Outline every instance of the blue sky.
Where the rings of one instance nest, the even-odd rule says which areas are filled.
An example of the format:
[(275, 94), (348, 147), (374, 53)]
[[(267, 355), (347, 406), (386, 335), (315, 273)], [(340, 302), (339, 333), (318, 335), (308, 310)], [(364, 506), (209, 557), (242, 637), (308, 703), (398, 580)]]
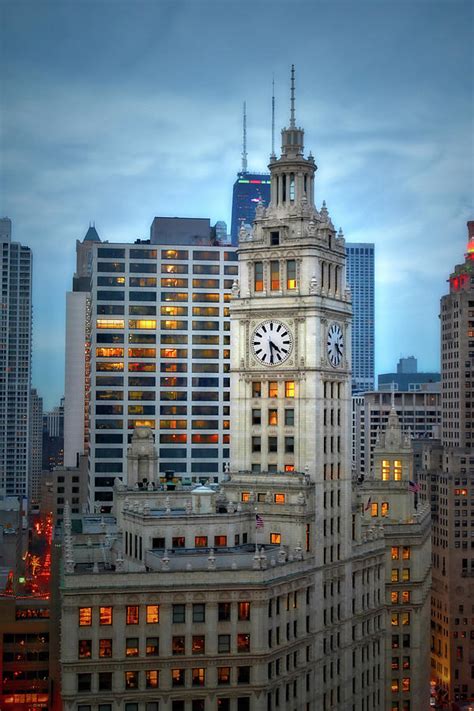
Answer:
[(271, 81), (275, 76), (277, 130), (288, 122), (289, 66), (295, 62), (297, 74), (297, 120), (306, 130), (306, 149), (312, 151), (317, 161), (316, 204), (325, 199), (336, 228), (342, 227), (348, 241), (373, 241), (376, 245), (376, 371), (393, 370), (400, 355), (416, 355), (423, 370), (439, 368), (438, 306), (451, 268), (464, 258), (467, 219), (474, 219), (474, 116), (473, 3), (461, 0), (340, 1), (302, 0), (168, 0), (27, 2), (3, 0), (0, 6), (1, 109), (0, 113), (1, 213), (13, 219), (14, 239), (30, 246), (34, 254), (34, 354), (33, 383), (44, 397), (46, 407), (52, 407), (63, 393), (65, 292), (70, 288), (75, 261), (75, 239), (82, 239), (92, 219), (102, 239), (124, 242), (147, 236), (154, 215), (200, 216), (230, 222), (231, 192), (241, 154), (241, 104), (247, 100), (249, 169), (266, 170), (271, 144)]

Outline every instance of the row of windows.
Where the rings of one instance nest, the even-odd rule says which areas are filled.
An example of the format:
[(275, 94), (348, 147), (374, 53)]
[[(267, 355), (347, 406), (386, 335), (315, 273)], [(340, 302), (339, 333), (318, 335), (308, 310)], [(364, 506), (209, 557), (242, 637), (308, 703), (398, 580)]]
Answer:
[[(230, 289), (233, 283), (233, 279), (224, 279), (223, 282), (219, 279), (205, 278), (207, 279), (193, 278), (191, 284), (193, 288), (215, 289), (219, 289), (222, 284), (224, 289)], [(141, 276), (139, 277), (129, 277), (129, 286), (133, 287), (156, 288), (159, 280), (155, 277), (149, 277)], [(124, 287), (127, 279), (123, 276), (98, 276), (97, 281), (97, 286), (118, 287)], [(188, 287), (189, 282), (188, 278), (171, 277), (160, 278), (161, 287)], [(172, 274), (188, 274), (188, 265), (161, 264), (161, 273)], [(210, 271), (206, 270), (202, 265), (194, 265), (193, 273), (209, 273), (220, 274), (218, 266), (214, 267), (209, 266)], [(237, 274), (237, 267), (226, 267), (226, 270), (232, 269), (231, 274)]]
[[(103, 303), (98, 303), (96, 308), (98, 316), (122, 316), (126, 313), (124, 304)], [(156, 316), (157, 312), (157, 308), (155, 304), (129, 304), (128, 311), (130, 316)], [(221, 307), (219, 306), (192, 306), (192, 316), (219, 316)], [(159, 307), (161, 315), (187, 315), (188, 311), (188, 307), (172, 305)], [(177, 301), (187, 301), (187, 297), (186, 293), (172, 292), (162, 294), (162, 301), (170, 302)], [(222, 317), (229, 317), (229, 307), (224, 305), (222, 308)], [(186, 310), (186, 314), (180, 313), (180, 309)]]
[[(278, 414), (278, 410), (274, 408), (269, 408), (267, 414), (267, 424), (270, 426), (277, 426), (279, 419)], [(284, 413), (284, 422), (285, 426), (294, 426), (294, 409), (285, 408)], [(257, 426), (262, 424), (262, 411), (259, 409), (252, 409), (252, 424)]]
[[(269, 281), (270, 291), (279, 291), (281, 287), (280, 260), (272, 260), (269, 264)], [(294, 290), (297, 288), (296, 267), (296, 260), (286, 260), (286, 264), (285, 281), (287, 290)], [(264, 274), (264, 263), (257, 260), (254, 264), (254, 292), (263, 292), (265, 283)]]
[[(135, 670), (124, 671), (124, 686), (126, 690), (138, 690), (140, 686), (140, 679), (142, 672)], [(145, 670), (144, 675), (145, 689), (158, 689), (160, 684), (160, 670)], [(170, 670), (171, 684), (173, 688), (186, 686), (186, 668), (175, 668)], [(97, 683), (98, 691), (111, 691), (113, 682), (113, 672), (99, 672), (97, 676)], [(92, 692), (92, 685), (93, 675), (89, 673), (78, 673), (77, 678), (77, 692)], [(203, 687), (206, 683), (206, 668), (191, 668), (191, 686), (196, 687)], [(230, 685), (231, 677), (231, 667), (218, 667), (217, 672), (217, 680), (219, 685)], [(238, 684), (248, 684), (250, 680), (250, 666), (236, 667), (236, 680)]]
[[(230, 363), (223, 363), (221, 367), (218, 362), (204, 363), (198, 363), (193, 361), (191, 365), (191, 371), (195, 373), (209, 373), (230, 372)], [(96, 361), (96, 371), (99, 373), (104, 372), (119, 373), (124, 372), (125, 366), (124, 361)], [(127, 367), (128, 372), (140, 372), (138, 373), (156, 372), (156, 362), (128, 362)], [(188, 373), (188, 364), (184, 362), (173, 363), (161, 362), (159, 370), (163, 373)], [(287, 397), (294, 397), (290, 395)]]
[[(171, 700), (171, 711), (206, 711), (206, 700), (202, 698), (190, 700), (190, 705), (187, 705), (185, 700), (179, 699), (175, 699)], [(144, 708), (148, 711), (159, 711), (159, 701), (153, 701), (151, 702), (146, 702), (143, 708), (139, 703), (131, 702), (125, 702), (124, 707), (124, 711), (139, 711)], [(97, 708), (100, 711), (113, 711), (111, 703), (99, 704), (97, 707), (85, 704), (77, 704), (77, 711), (92, 711)], [(250, 697), (237, 697), (236, 702), (236, 706), (232, 707), (238, 711), (250, 711)], [(231, 699), (227, 697), (218, 697), (216, 701), (217, 703), (217, 711), (231, 711), (231, 703)], [(41, 700), (40, 695), (20, 695), (16, 694), (15, 699), (19, 703), (23, 700), (23, 696), (34, 697), (27, 699), (32, 702)], [(46, 695), (43, 701), (47, 701), (48, 697)]]
[[(155, 387), (157, 379), (153, 376), (128, 376), (128, 383), (129, 387)], [(192, 387), (203, 387), (208, 388), (219, 387), (219, 377), (193, 377), (191, 380)], [(160, 387), (187, 387), (188, 383), (187, 377), (160, 377)], [(123, 376), (96, 376), (96, 381), (97, 385), (123, 385)], [(223, 388), (230, 388), (230, 378), (224, 377), (222, 381)], [(227, 393), (224, 393), (225, 400)]]
[[(216, 250), (193, 250), (190, 257), (195, 260), (219, 261), (222, 253), (224, 261), (238, 261), (237, 251), (222, 251), (218, 249)], [(109, 247), (99, 247), (97, 251), (98, 258), (113, 259), (125, 258), (126, 254), (125, 248)], [(158, 253), (156, 249), (144, 248), (131, 248), (128, 253), (130, 259), (157, 259)], [(168, 260), (189, 260), (190, 250), (161, 249), (161, 259)]]
[[(218, 359), (221, 355), (225, 359), (230, 359), (230, 349), (223, 349), (222, 353), (217, 349), (206, 348), (198, 349), (193, 348), (191, 354), (193, 359)], [(101, 346), (96, 348), (96, 357), (115, 358), (123, 358), (125, 354), (125, 349), (121, 347), (105, 347)], [(140, 347), (138, 348), (128, 348), (127, 353), (129, 358), (156, 358), (156, 348), (146, 348)], [(188, 358), (188, 349), (166, 348), (160, 349), (160, 357), (165, 359)]]
[(295, 381), (283, 381), (285, 382), (271, 381), (267, 383), (259, 381), (252, 381), (252, 398), (258, 398), (265, 397), (272, 398), (276, 398), (283, 395), (286, 398), (295, 398)]
[[(113, 606), (100, 606), (94, 614), (98, 614), (98, 623), (102, 626), (108, 626), (113, 624)], [(155, 604), (144, 605), (145, 620), (147, 624), (157, 624), (160, 620), (160, 604)], [(78, 623), (81, 627), (93, 625), (93, 607), (78, 607)], [(140, 605), (126, 605), (125, 621), (127, 625), (139, 624), (140, 614)], [(181, 623), (186, 621), (186, 604), (172, 604), (172, 623)], [(205, 622), (206, 612), (206, 607), (204, 603), (193, 603), (192, 608), (192, 622)], [(247, 601), (237, 602), (237, 619), (243, 621), (250, 620), (251, 603)], [(231, 611), (231, 603), (218, 603), (218, 621), (230, 619)], [(227, 546), (227, 536), (217, 536), (215, 546)], [(185, 547), (184, 537), (173, 538), (173, 547)], [(206, 538), (206, 542), (199, 545), (207, 545), (207, 537), (202, 538)]]

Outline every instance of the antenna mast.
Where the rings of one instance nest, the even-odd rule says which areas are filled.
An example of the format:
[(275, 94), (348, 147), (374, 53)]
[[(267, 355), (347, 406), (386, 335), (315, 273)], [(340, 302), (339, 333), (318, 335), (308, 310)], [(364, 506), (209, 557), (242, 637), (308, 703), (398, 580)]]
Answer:
[(274, 156), (275, 154), (275, 104), (274, 75), (272, 81), (272, 116), (271, 139), (271, 155)]
[(295, 121), (295, 72), (294, 65), (292, 65), (291, 72), (291, 100), (290, 123), (290, 128), (294, 128), (296, 126)]
[(243, 104), (243, 140), (242, 163), (242, 172), (247, 174), (247, 141), (246, 118), (246, 101)]

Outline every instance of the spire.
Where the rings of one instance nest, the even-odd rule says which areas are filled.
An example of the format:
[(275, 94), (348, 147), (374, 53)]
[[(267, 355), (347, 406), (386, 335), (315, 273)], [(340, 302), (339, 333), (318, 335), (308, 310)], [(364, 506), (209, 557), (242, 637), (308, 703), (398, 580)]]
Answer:
[(243, 104), (243, 140), (242, 163), (242, 172), (245, 173), (247, 172), (247, 143), (246, 120), (246, 101)]
[(290, 128), (294, 128), (296, 126), (295, 119), (295, 69), (293, 64), (291, 70), (291, 93), (290, 124)]
[(272, 116), (271, 139), (271, 155), (275, 157), (275, 88), (274, 75), (272, 81)]

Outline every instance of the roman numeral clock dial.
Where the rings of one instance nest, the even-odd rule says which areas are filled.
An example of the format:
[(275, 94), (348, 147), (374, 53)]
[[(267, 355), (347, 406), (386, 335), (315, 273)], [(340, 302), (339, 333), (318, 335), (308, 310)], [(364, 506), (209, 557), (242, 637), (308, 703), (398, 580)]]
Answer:
[(341, 328), (338, 323), (332, 323), (328, 329), (327, 342), (327, 352), (329, 361), (333, 367), (337, 367), (341, 364), (344, 350), (344, 340)]
[(281, 322), (276, 320), (267, 320), (258, 325), (253, 334), (252, 339), (252, 348), (254, 356), (263, 364), (267, 366), (273, 366), (278, 365), (286, 361), (292, 351), (293, 343), (293, 338), (291, 333), (287, 326)]

